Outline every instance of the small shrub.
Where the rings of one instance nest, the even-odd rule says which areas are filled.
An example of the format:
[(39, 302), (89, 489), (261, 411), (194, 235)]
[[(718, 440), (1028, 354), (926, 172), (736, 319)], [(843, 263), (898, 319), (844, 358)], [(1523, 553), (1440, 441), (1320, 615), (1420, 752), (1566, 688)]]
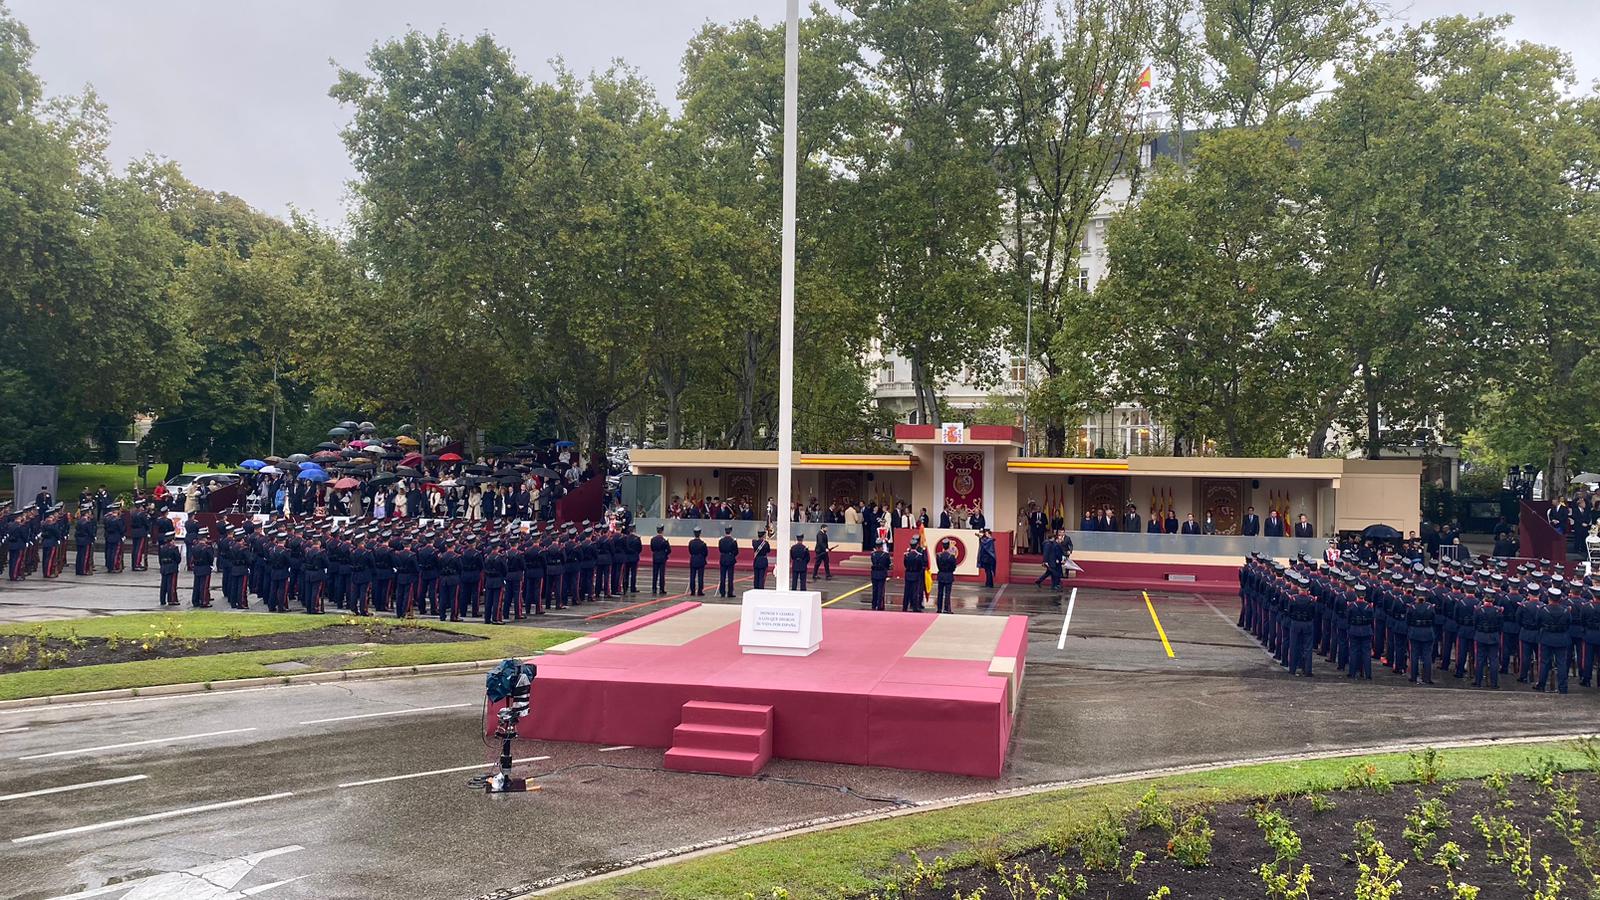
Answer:
[(1252, 816), (1261, 829), (1266, 842), (1274, 851), (1274, 863), (1291, 862), (1299, 858), (1302, 848), (1302, 842), (1289, 819), (1280, 812), (1259, 805)]
[(1334, 810), (1338, 805), (1324, 793), (1313, 793), (1309, 795), (1311, 808), (1314, 815), (1321, 815)]
[(1171, 896), (1171, 889), (1164, 885), (1157, 888), (1157, 890), (1148, 895), (1147, 900), (1168, 900)]
[(1510, 789), (1513, 779), (1509, 773), (1502, 771), (1495, 771), (1483, 779), (1483, 785), (1496, 795), (1496, 806), (1505, 809), (1512, 809), (1515, 803), (1510, 794)]
[(973, 851), (976, 858), (976, 863), (980, 868), (999, 871), (1003, 857), (998, 839), (990, 836), (974, 846)]
[(1419, 752), (1415, 751), (1408, 754), (1408, 762), (1411, 774), (1416, 781), (1424, 785), (1432, 785), (1438, 782), (1442, 772), (1443, 764), (1440, 752), (1435, 748), (1429, 747)]
[(1141, 797), (1136, 806), (1137, 814), (1136, 829), (1140, 830), (1157, 829), (1169, 836), (1174, 829), (1175, 821), (1173, 811), (1170, 805), (1159, 797), (1155, 789), (1151, 788)]
[(1452, 873), (1458, 871), (1468, 861), (1468, 856), (1456, 842), (1450, 841), (1441, 845), (1431, 860), (1432, 864)]
[(1593, 775), (1600, 776), (1600, 740), (1592, 736), (1585, 736), (1574, 740), (1574, 747), (1584, 756), (1586, 763), (1586, 767)]
[(1186, 868), (1199, 868), (1209, 866), (1214, 831), (1205, 817), (1198, 814), (1190, 814), (1174, 831), (1167, 845), (1168, 852), (1178, 863)]
[(1128, 833), (1119, 815), (1107, 809), (1079, 838), (1078, 845), (1085, 867), (1092, 871), (1113, 871), (1119, 868), (1123, 844)]
[(1358, 871), (1354, 896), (1358, 900), (1392, 900), (1399, 895), (1401, 884), (1399, 876), (1408, 863), (1390, 857), (1381, 841), (1369, 830), (1363, 835), (1358, 822), (1357, 835), (1358, 844), (1365, 844), (1366, 850), (1359, 850), (1355, 859)]
[(1126, 867), (1123, 872), (1123, 882), (1131, 885), (1136, 883), (1136, 879), (1135, 874), (1138, 868), (1145, 862), (1147, 855), (1143, 850), (1133, 852)]
[(1544, 819), (1570, 841), (1583, 839), (1584, 821), (1581, 817), (1578, 805), (1578, 794), (1576, 790), (1558, 788), (1551, 792), (1551, 811)]
[(1452, 879), (1447, 879), (1446, 886), (1446, 896), (1451, 900), (1477, 900), (1481, 888), (1468, 884), (1456, 882)]
[(1297, 873), (1291, 867), (1280, 873), (1276, 864), (1263, 863), (1257, 869), (1269, 900), (1309, 900), (1309, 888), (1314, 880), (1309, 864), (1303, 864)]
[(1419, 803), (1405, 816), (1407, 825), (1403, 832), (1403, 837), (1411, 847), (1415, 858), (1419, 861), (1426, 861), (1428, 851), (1439, 833), (1449, 828), (1450, 820), (1447, 805), (1438, 798), (1423, 799), (1420, 789), (1417, 793)]
[(1525, 774), (1534, 786), (1536, 794), (1540, 795), (1552, 791), (1556, 788), (1561, 772), (1559, 764), (1551, 757), (1547, 755), (1541, 755), (1534, 762), (1530, 768)]
[(1533, 889), (1532, 900), (1562, 900), (1568, 868), (1564, 865), (1559, 865), (1552, 868), (1552, 859), (1548, 856), (1542, 856), (1540, 864), (1545, 876), (1543, 883)]
[(1073, 898), (1086, 896), (1089, 889), (1089, 884), (1086, 876), (1081, 873), (1069, 873), (1065, 867), (1061, 866), (1053, 873), (1047, 876), (1046, 882), (1060, 900), (1069, 900)]
[(1384, 774), (1378, 768), (1374, 763), (1355, 763), (1347, 769), (1344, 778), (1344, 787), (1348, 789), (1368, 789), (1380, 794), (1390, 793), (1393, 789), (1392, 781)]

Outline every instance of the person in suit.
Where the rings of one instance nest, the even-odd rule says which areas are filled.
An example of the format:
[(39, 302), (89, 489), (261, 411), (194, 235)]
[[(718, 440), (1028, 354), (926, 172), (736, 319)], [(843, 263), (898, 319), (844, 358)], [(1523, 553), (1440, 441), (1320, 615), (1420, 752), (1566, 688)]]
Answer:
[(1272, 510), (1269, 514), (1268, 518), (1264, 524), (1264, 535), (1268, 537), (1281, 537), (1285, 536), (1285, 526), (1283, 521), (1279, 516), (1277, 510)]
[(732, 526), (725, 526), (723, 537), (719, 541), (718, 547), (719, 555), (719, 585), (717, 597), (733, 597), (734, 573), (738, 555), (737, 541), (732, 536)]
[(1130, 503), (1127, 507), (1123, 518), (1122, 527), (1122, 531), (1132, 534), (1138, 534), (1142, 529), (1142, 525), (1140, 516), (1137, 512), (1136, 507)]
[(796, 532), (793, 543), (789, 551), (790, 557), (790, 581), (789, 590), (794, 591), (801, 591), (806, 590), (807, 573), (807, 566), (810, 560), (810, 551), (805, 545), (803, 532)]
[(939, 519), (939, 527), (942, 529), (950, 529), (952, 526), (951, 509), (947, 507), (941, 511)]
[(892, 558), (889, 552), (887, 542), (879, 542), (871, 557), (871, 609), (880, 611), (885, 609), (885, 588), (892, 566)]
[(1035, 502), (1030, 499), (1026, 519), (1029, 539), (1028, 548), (1029, 555), (1041, 553), (1047, 522), (1047, 517), (1037, 506)]
[(1101, 510), (1096, 529), (1097, 531), (1114, 532), (1119, 530), (1118, 522), (1110, 506), (1105, 506)]
[(1164, 534), (1178, 534), (1181, 526), (1174, 510), (1168, 510), (1163, 523)]
[(688, 594), (694, 596), (704, 596), (704, 576), (708, 555), (708, 546), (701, 537), (701, 528), (697, 526), (693, 530), (693, 537), (688, 546), (689, 562), (689, 587)]
[(924, 608), (924, 576), (928, 566), (928, 558), (920, 544), (920, 538), (913, 537), (910, 546), (902, 559), (905, 575), (905, 583), (902, 601), (902, 612), (922, 612)]
[(977, 565), (984, 574), (985, 578), (984, 587), (989, 588), (994, 587), (994, 577), (997, 564), (996, 542), (991, 530), (983, 527), (980, 531), (977, 558)]
[(815, 580), (819, 570), (823, 573), (826, 580), (831, 580), (830, 545), (826, 525), (821, 525), (818, 530), (815, 540), (811, 577)]
[(1086, 509), (1082, 514), (1080, 519), (1079, 530), (1088, 532), (1096, 530), (1096, 522), (1091, 512)]
[(754, 583), (755, 590), (765, 590), (771, 550), (770, 544), (766, 539), (766, 530), (759, 530), (752, 543)]
[(940, 551), (936, 557), (936, 613), (953, 613), (951, 596), (953, 588), (954, 576), (958, 561), (953, 549), (951, 540), (947, 538), (943, 543)]
[(1211, 513), (1208, 511), (1202, 526), (1202, 533), (1208, 535), (1216, 535), (1218, 532), (1216, 524)]
[(1253, 506), (1247, 507), (1247, 509), (1241, 525), (1241, 534), (1244, 536), (1257, 536), (1260, 532), (1261, 522), (1259, 517), (1256, 513)]
[(1313, 525), (1309, 522), (1308, 518), (1305, 514), (1301, 514), (1293, 527), (1293, 533), (1295, 538), (1310, 538), (1315, 536)]
[(1146, 533), (1151, 534), (1163, 534), (1164, 520), (1156, 507), (1151, 507), (1149, 513), (1146, 529)]
[(975, 507), (968, 518), (967, 527), (973, 530), (982, 531), (986, 529), (986, 519), (981, 510), (981, 508)]
[(1193, 513), (1188, 513), (1179, 533), (1187, 535), (1199, 535), (1201, 532), (1199, 524), (1196, 520)]

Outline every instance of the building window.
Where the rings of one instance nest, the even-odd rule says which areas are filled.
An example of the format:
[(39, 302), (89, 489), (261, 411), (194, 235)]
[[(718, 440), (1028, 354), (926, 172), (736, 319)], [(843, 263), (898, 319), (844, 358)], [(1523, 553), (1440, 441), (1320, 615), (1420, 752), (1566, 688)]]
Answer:
[(1086, 268), (1079, 268), (1074, 284), (1079, 291), (1088, 292), (1090, 288), (1090, 271)]
[(1027, 370), (1025, 358), (1019, 355), (1013, 355), (1010, 359), (1010, 380), (1013, 385), (1023, 385), (1027, 377)]
[(878, 374), (878, 383), (882, 385), (892, 384), (895, 379), (895, 371), (893, 361), (885, 361), (880, 366)]

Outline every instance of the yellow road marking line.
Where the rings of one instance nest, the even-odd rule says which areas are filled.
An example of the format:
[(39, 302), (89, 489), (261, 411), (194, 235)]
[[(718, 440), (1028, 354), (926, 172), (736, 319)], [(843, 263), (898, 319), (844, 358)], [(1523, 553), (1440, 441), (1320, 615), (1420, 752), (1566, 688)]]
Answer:
[(856, 594), (872, 586), (870, 582), (864, 585), (832, 599), (822, 604), (823, 608), (831, 605)]
[(1151, 601), (1146, 590), (1142, 594), (1148, 610), (1159, 636), (1166, 653), (1169, 658), (1175, 658), (1175, 654), (1172, 648)]

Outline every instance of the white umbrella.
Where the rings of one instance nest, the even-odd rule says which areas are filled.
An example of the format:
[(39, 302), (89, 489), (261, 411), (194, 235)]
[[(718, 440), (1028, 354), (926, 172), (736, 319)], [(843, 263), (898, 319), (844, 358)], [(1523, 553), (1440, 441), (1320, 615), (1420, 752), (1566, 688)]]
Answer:
[(275, 466), (267, 466), (259, 470), (259, 474), (274, 475), (282, 474), (282, 470)]

